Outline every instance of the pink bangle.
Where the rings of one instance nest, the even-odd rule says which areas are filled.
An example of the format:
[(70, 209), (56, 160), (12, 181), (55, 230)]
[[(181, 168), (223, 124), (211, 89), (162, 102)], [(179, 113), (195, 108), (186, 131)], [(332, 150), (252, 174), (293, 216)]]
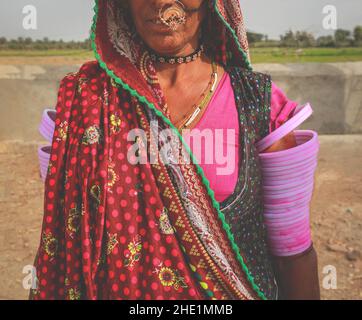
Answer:
[(309, 225), (306, 225), (303, 231), (293, 236), (291, 236), (287, 239), (282, 242), (281, 242), (279, 236), (277, 241), (275, 241), (272, 237), (268, 237), (268, 240), (271, 245), (275, 248), (280, 249), (285, 249), (285, 247), (293, 247), (295, 248), (307, 242), (311, 241), (310, 234), (310, 229)]
[(300, 208), (293, 208), (293, 210), (286, 212), (271, 213), (267, 212), (264, 213), (264, 217), (266, 221), (275, 221), (282, 220), (288, 221), (291, 219), (296, 218), (300, 216), (304, 216), (309, 214), (309, 208), (307, 207), (302, 207)]
[[(52, 142), (54, 132), (55, 128), (56, 110), (54, 109), (44, 109), (39, 127), (39, 132), (48, 142)], [(40, 169), (40, 174), (43, 181), (44, 182), (46, 178), (48, 171), (49, 164), (50, 160), (51, 146), (42, 146), (38, 148), (38, 153)]]
[[(289, 192), (294, 190), (297, 191), (296, 189), (301, 188), (304, 186), (314, 183), (314, 173), (313, 175), (309, 175), (302, 178), (302, 176), (300, 180), (300, 181), (291, 178), (285, 181), (277, 181), (279, 182), (272, 181), (272, 178), (268, 178), (268, 184), (267, 182), (265, 186), (263, 186), (263, 193), (264, 195), (275, 194), (275, 195), (280, 194), (287, 191)], [(278, 183), (280, 184), (273, 185), (273, 183)], [(313, 192), (312, 188), (310, 191)]]
[(48, 170), (50, 159), (51, 146), (43, 146), (38, 148), (38, 153), (40, 168), (40, 172), (42, 180), (45, 181)]
[(313, 163), (315, 164), (310, 165), (310, 167), (303, 170), (296, 170), (288, 172), (268, 172), (265, 170), (263, 170), (263, 176), (265, 177), (266, 181), (273, 179), (275, 183), (276, 179), (281, 179), (278, 181), (284, 181), (284, 179), (288, 180), (289, 181), (295, 181), (304, 176), (309, 175), (315, 170), (317, 166), (317, 162)]
[(283, 257), (284, 256), (292, 256), (298, 254), (299, 254), (305, 251), (311, 246), (312, 242), (312, 240), (311, 239), (303, 242), (298, 246), (295, 247), (289, 246), (286, 247), (281, 249), (282, 248), (277, 248), (272, 246), (272, 244), (270, 244), (271, 250), (274, 255), (277, 256)]
[(319, 145), (320, 144), (316, 143), (312, 145), (312, 147), (303, 151), (302, 150), (303, 153), (302, 157), (301, 154), (292, 150), (293, 148), (287, 150), (289, 150), (293, 151), (288, 154), (286, 154), (283, 156), (278, 158), (278, 155), (274, 156), (276, 157), (271, 157), (267, 158), (263, 156), (261, 158), (261, 163), (262, 167), (268, 168), (269, 167), (276, 167), (284, 165), (282, 164), (294, 163), (292, 164), (297, 164), (301, 161), (307, 161), (311, 159), (315, 159), (315, 158), (319, 151)]
[(39, 131), (44, 138), (49, 142), (52, 142), (53, 135), (55, 128), (55, 123), (56, 111), (53, 109), (45, 109), (43, 112), (41, 121), (39, 127)]
[(311, 130), (295, 130), (294, 133), (296, 140), (298, 146), (285, 150), (263, 154), (260, 150), (264, 150), (293, 130), (304, 121), (313, 113), (311, 107), (308, 103), (307, 105), (300, 107), (296, 110), (293, 117), (269, 135), (257, 143), (260, 160), (263, 179), (264, 221), (268, 234), (268, 240), (271, 252), (277, 256), (288, 256), (297, 254), (306, 250), (311, 245), (310, 218), (310, 202), (312, 197), (314, 186), (314, 176), (318, 158), (319, 148), (318, 134)]
[(313, 111), (309, 103), (305, 104), (307, 105), (301, 106), (297, 106), (293, 113), (293, 117), (287, 121), (278, 128), (256, 144), (258, 150), (261, 151), (266, 149), (282, 138), (287, 134), (292, 131), (301, 124), (312, 115)]

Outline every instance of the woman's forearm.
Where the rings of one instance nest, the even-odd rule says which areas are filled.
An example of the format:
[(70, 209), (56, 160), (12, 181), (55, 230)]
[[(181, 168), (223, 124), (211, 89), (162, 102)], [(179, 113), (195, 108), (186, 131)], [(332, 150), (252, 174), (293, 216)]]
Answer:
[(290, 300), (320, 300), (320, 293), (316, 252), (312, 246), (306, 251), (297, 255), (289, 257), (274, 257), (274, 264), (278, 283), (280, 291), (280, 295), (281, 299)]
[[(274, 263), (280, 289), (282, 299), (300, 299), (311, 300), (320, 299), (320, 293), (317, 263), (317, 255), (312, 245), (308, 250), (300, 254), (288, 257), (274, 257)], [(273, 152), (285, 150), (297, 146), (295, 136), (293, 132), (291, 132), (283, 138), (267, 149), (263, 152)]]

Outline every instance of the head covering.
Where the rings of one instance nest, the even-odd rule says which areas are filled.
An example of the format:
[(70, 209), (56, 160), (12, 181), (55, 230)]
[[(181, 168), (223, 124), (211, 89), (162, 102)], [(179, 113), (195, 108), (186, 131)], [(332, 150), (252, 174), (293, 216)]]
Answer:
[[(161, 89), (157, 81), (157, 76), (151, 61), (144, 56), (144, 47), (129, 19), (129, 13), (124, 6), (119, 5), (119, 1), (109, 0), (97, 0), (95, 6), (95, 14), (92, 29), (93, 50), (100, 65), (116, 82), (124, 87), (134, 89), (137, 96), (142, 96), (151, 102), (157, 102), (157, 109), (162, 110), (165, 102)], [(235, 0), (213, 0), (207, 2), (207, 21), (203, 31), (203, 35), (212, 35), (211, 39), (205, 37), (207, 49), (216, 61), (226, 67), (237, 66), (242, 68), (251, 69), (246, 31), (239, 1)], [(143, 68), (147, 74), (146, 81), (141, 72)]]
[[(139, 45), (135, 31), (130, 20), (129, 13), (125, 6), (120, 5), (120, 1), (108, 0), (98, 0), (95, 5), (95, 15), (92, 30), (92, 37), (95, 43), (95, 50), (98, 58), (107, 64), (112, 62), (116, 59), (124, 64), (125, 60), (120, 60), (116, 52), (123, 56), (130, 63), (135, 64), (137, 60)], [(208, 24), (204, 33), (207, 34), (213, 34), (212, 41), (212, 46), (216, 48), (215, 52), (219, 53), (219, 60), (225, 64), (225, 60), (235, 65), (250, 68), (248, 44), (246, 30), (239, 2), (238, 0), (213, 0), (207, 1), (208, 13)], [(225, 52), (230, 52), (227, 57)]]
[[(45, 183), (44, 216), (41, 241), (35, 262), (38, 284), (31, 296), (35, 299), (254, 299), (266, 298), (251, 276), (218, 203), (201, 168), (180, 134), (162, 111), (163, 98), (151, 60), (146, 57), (121, 8), (116, 5), (120, 1), (96, 0), (92, 37), (97, 62), (85, 63), (77, 73), (68, 75), (62, 82), (59, 91), (56, 120), (49, 168)], [(247, 43), (238, 1), (210, 1), (210, 15), (216, 19), (208, 24), (222, 31), (216, 56), (226, 67), (250, 68), (247, 56)], [(129, 151), (133, 146), (128, 138), (131, 132), (137, 136), (134, 140), (139, 147), (133, 155), (143, 158), (145, 148), (147, 157), (154, 156), (155, 149), (159, 150), (159, 161), (136, 164), (130, 164)], [(174, 161), (179, 151), (176, 140), (183, 144), (182, 162)], [(187, 162), (187, 155), (194, 161)]]

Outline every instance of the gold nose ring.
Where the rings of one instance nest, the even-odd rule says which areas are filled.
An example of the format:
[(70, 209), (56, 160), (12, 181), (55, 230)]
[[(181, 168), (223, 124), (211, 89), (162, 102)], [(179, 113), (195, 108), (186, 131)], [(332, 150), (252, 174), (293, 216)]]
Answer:
[(162, 7), (159, 11), (159, 18), (162, 23), (166, 25), (173, 31), (174, 31), (180, 26), (185, 24), (186, 22), (186, 12), (185, 7), (183, 3), (177, 0), (172, 4), (168, 4)]

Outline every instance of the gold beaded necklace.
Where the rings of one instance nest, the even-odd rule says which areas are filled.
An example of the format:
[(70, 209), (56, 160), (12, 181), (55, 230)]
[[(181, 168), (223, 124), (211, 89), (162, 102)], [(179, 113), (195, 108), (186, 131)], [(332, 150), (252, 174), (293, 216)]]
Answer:
[(208, 104), (215, 90), (218, 78), (218, 67), (216, 63), (212, 61), (212, 71), (211, 78), (206, 89), (202, 94), (200, 98), (200, 102), (195, 104), (191, 110), (184, 115), (182, 119), (175, 123), (176, 128), (180, 131), (189, 127)]
[[(180, 120), (175, 123), (175, 127), (179, 130), (185, 129), (191, 125), (197, 117), (203, 110), (208, 104), (211, 99), (217, 83), (218, 79), (218, 65), (212, 60), (212, 71), (211, 78), (205, 91), (201, 94), (199, 103), (193, 105), (193, 108), (183, 116), (181, 120)], [(151, 85), (155, 84), (159, 84), (158, 77), (152, 77), (147, 69), (148, 59), (150, 59), (150, 54), (147, 49), (143, 54), (140, 65), (141, 73), (147, 82)], [(166, 117), (171, 120), (171, 115), (167, 103), (162, 106), (162, 110)]]

